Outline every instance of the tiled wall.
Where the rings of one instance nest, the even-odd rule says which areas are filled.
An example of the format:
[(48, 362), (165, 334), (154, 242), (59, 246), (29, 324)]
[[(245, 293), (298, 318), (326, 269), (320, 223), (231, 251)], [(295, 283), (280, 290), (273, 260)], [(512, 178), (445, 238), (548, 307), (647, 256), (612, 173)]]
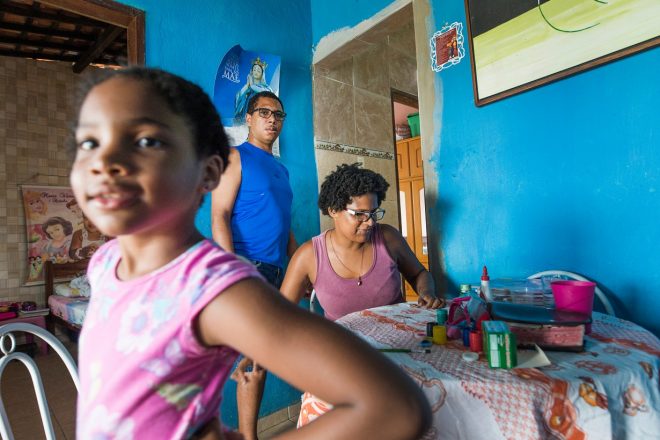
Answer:
[[(398, 213), (391, 88), (417, 96), (416, 67), (414, 32), (411, 13), (408, 21), (401, 22), (402, 17), (398, 17), (351, 42), (314, 66), (314, 126), (317, 168), (319, 179), (319, 188), (323, 180), (338, 164), (359, 162), (384, 176), (391, 186), (382, 207), (388, 212), (383, 222), (399, 227)], [(321, 216), (321, 231), (333, 227), (329, 217)]]
[(60, 186), (68, 186), (70, 159), (66, 149), (70, 125), (74, 119), (73, 98), (79, 76), (73, 73), (69, 64), (0, 56), (0, 300), (23, 301), (31, 300), (42, 303), (44, 298), (44, 285), (23, 286), (26, 275), (26, 239), (24, 214), (20, 188), (21, 184), (34, 184)]

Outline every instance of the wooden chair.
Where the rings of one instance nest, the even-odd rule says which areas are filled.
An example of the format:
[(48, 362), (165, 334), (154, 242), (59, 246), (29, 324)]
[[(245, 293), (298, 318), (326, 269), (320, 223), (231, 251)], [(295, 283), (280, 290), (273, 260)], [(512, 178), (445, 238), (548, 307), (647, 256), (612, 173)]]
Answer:
[(312, 290), (309, 301), (309, 308), (312, 313), (315, 313), (323, 315), (323, 311), (321, 307), (318, 303), (317, 295), (316, 294), (315, 290)]
[[(22, 362), (29, 371), (35, 391), (42, 422), (47, 440), (52, 440), (56, 439), (41, 376), (34, 360), (25, 353), (15, 351), (16, 347), (16, 338), (14, 334), (22, 332), (37, 336), (43, 340), (61, 357), (73, 380), (78, 392), (80, 388), (77, 370), (75, 362), (63, 344), (53, 335), (47, 331), (32, 324), (20, 323), (11, 323), (0, 326), (0, 349), (2, 353), (0, 360), (0, 379), (8, 363), (14, 360)], [(15, 440), (13, 435), (0, 391), (0, 434), (3, 440)]]

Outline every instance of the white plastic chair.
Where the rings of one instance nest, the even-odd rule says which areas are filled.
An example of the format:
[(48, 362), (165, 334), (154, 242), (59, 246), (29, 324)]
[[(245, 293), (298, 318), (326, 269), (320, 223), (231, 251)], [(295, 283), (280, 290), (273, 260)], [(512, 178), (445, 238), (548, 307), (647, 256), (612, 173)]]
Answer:
[[(542, 271), (529, 276), (528, 279), (536, 279), (544, 277), (565, 277), (566, 279), (570, 279), (580, 281), (592, 281), (576, 273), (560, 270), (545, 270), (547, 271)], [(597, 285), (595, 288), (595, 294), (603, 305), (605, 310), (608, 315), (616, 316), (613, 307), (608, 299)]]
[(323, 313), (320, 309), (319, 311), (320, 305), (317, 305), (318, 302), (317, 297), (315, 290), (312, 290), (310, 297), (309, 304), (309, 308), (312, 313), (323, 314)]
[[(63, 344), (53, 335), (47, 331), (33, 324), (21, 323), (11, 323), (0, 326), (0, 349), (2, 353), (0, 360), (0, 380), (6, 366), (13, 360), (21, 361), (29, 371), (35, 391), (42, 422), (47, 440), (55, 440), (56, 436), (53, 430), (53, 426), (41, 376), (34, 360), (25, 353), (15, 351), (16, 347), (16, 340), (14, 333), (24, 332), (34, 335), (42, 339), (61, 357), (73, 380), (78, 392), (80, 385), (75, 362)], [(0, 389), (0, 434), (3, 440), (15, 440), (6, 412)], [(9, 340), (9, 348), (5, 347)]]

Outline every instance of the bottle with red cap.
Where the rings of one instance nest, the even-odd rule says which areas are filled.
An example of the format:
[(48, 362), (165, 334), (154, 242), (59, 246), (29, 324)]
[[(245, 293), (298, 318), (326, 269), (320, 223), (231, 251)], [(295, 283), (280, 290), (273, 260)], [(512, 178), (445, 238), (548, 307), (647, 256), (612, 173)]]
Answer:
[(491, 301), (492, 300), (492, 296), (489, 284), (490, 277), (489, 279), (488, 271), (486, 266), (483, 266), (481, 280), (481, 292), (487, 301)]

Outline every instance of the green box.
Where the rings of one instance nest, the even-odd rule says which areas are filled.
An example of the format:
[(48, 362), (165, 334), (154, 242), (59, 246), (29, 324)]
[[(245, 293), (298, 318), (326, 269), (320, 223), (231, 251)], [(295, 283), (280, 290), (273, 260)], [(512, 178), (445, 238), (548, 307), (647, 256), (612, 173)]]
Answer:
[(410, 126), (411, 137), (415, 137), (420, 135), (419, 113), (415, 113), (407, 116), (409, 126)]
[(490, 367), (508, 369), (514, 368), (517, 364), (517, 356), (515, 335), (510, 330), (507, 324), (503, 321), (483, 321), (482, 325), (484, 342), (483, 343), (484, 351)]

